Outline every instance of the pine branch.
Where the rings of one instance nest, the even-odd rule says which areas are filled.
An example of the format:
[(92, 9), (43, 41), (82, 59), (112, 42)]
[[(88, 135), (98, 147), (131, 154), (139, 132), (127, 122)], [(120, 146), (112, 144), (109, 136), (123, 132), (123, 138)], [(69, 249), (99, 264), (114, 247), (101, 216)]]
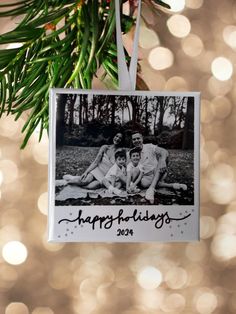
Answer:
[[(23, 15), (22, 19), (15, 29), (0, 36), (0, 45), (17, 44), (19, 48), (0, 49), (0, 117), (4, 114), (13, 114), (16, 121), (24, 112), (28, 113), (28, 118), (22, 130), (26, 134), (21, 148), (25, 147), (35, 128), (39, 126), (40, 130), (39, 140), (44, 130), (48, 128), (48, 97), (50, 88), (55, 87), (61, 88), (68, 87), (90, 89), (92, 85), (92, 80), (101, 66), (105, 69), (102, 79), (109, 77), (114, 89), (118, 86), (118, 72), (116, 60), (117, 56), (115, 30), (115, 2), (107, 0), (27, 0), (22, 0), (11, 4), (0, 4), (0, 17)], [(122, 15), (122, 32), (127, 33), (135, 23), (135, 19), (131, 16)], [(162, 1), (154, 0), (157, 4), (167, 7)], [(127, 63), (130, 58), (127, 54)], [(130, 5), (134, 2), (130, 0)]]

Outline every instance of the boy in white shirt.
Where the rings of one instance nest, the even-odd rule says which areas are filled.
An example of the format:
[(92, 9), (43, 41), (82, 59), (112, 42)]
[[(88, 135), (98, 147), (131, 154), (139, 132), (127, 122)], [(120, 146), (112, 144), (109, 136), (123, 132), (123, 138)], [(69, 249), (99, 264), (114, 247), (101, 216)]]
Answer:
[(140, 182), (142, 178), (144, 173), (144, 169), (142, 165), (140, 164), (141, 156), (141, 151), (142, 149), (138, 147), (134, 147), (136, 148), (131, 149), (129, 153), (130, 159), (131, 160), (129, 164), (127, 166), (127, 174), (126, 191), (129, 193), (139, 193), (141, 189), (137, 188), (137, 186)]
[(124, 191), (120, 190), (121, 186), (125, 184), (126, 184), (126, 162), (127, 158), (126, 157), (126, 153), (125, 149), (120, 149), (115, 152), (115, 163), (108, 171), (105, 177), (102, 182), (103, 184), (109, 191), (110, 192), (119, 196), (122, 196), (123, 192)]
[(145, 198), (152, 204), (154, 203), (154, 198), (155, 190), (157, 186), (162, 187), (172, 188), (175, 190), (187, 190), (187, 185), (178, 183), (167, 183), (163, 181), (166, 176), (166, 172), (168, 160), (169, 153), (164, 149), (152, 144), (143, 144), (143, 138), (142, 134), (138, 131), (137, 131), (132, 134), (132, 141), (134, 146), (141, 148), (141, 158), (140, 162), (144, 168), (144, 174), (142, 178), (140, 183), (141, 187), (147, 189), (145, 194)]

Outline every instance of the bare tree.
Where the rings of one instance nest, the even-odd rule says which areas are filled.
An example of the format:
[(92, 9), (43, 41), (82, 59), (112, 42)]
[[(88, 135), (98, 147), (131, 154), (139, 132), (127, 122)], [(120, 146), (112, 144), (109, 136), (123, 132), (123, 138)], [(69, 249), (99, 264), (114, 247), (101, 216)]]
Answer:
[(187, 104), (187, 108), (185, 124), (183, 139), (183, 142), (182, 149), (189, 149), (194, 147), (194, 98), (192, 97), (188, 97)]
[(65, 122), (65, 109), (68, 95), (66, 94), (58, 94), (57, 97), (57, 105), (56, 124), (56, 147), (60, 147), (64, 145), (64, 140)]

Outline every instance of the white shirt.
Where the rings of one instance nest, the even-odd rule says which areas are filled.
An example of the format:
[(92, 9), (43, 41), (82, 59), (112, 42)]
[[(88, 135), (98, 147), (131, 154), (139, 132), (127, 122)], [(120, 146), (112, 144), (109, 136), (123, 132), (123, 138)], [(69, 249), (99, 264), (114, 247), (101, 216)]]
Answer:
[(158, 164), (157, 157), (158, 152), (157, 151), (157, 146), (152, 144), (143, 144), (143, 147), (141, 152), (141, 156), (140, 163), (143, 167), (144, 171), (144, 173), (147, 173), (152, 171), (156, 168)]
[(115, 163), (108, 171), (105, 177), (105, 178), (109, 180), (112, 177), (117, 177), (121, 176), (126, 175), (126, 169), (123, 165), (121, 168)]
[(131, 161), (127, 166), (127, 172), (131, 172), (135, 169), (137, 168), (142, 172), (144, 172), (144, 168), (140, 163), (136, 166), (135, 167)]

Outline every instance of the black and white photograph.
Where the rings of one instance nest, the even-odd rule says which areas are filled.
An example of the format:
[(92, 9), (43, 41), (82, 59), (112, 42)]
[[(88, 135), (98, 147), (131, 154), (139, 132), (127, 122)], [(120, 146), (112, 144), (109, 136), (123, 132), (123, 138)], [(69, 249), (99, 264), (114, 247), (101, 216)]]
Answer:
[(125, 214), (125, 208), (136, 206), (144, 210), (151, 207), (158, 209), (179, 207), (183, 208), (188, 207), (194, 208), (197, 202), (198, 195), (198, 164), (196, 144), (199, 140), (199, 134), (196, 135), (196, 113), (199, 109), (198, 98), (194, 95), (177, 93), (167, 94), (142, 93), (102, 92), (58, 92), (54, 91), (55, 120), (53, 133), (54, 157), (54, 195), (53, 199), (55, 208), (60, 207), (70, 208), (70, 216), (73, 216), (73, 208), (100, 208), (100, 212), (112, 212), (112, 208), (121, 207)]

